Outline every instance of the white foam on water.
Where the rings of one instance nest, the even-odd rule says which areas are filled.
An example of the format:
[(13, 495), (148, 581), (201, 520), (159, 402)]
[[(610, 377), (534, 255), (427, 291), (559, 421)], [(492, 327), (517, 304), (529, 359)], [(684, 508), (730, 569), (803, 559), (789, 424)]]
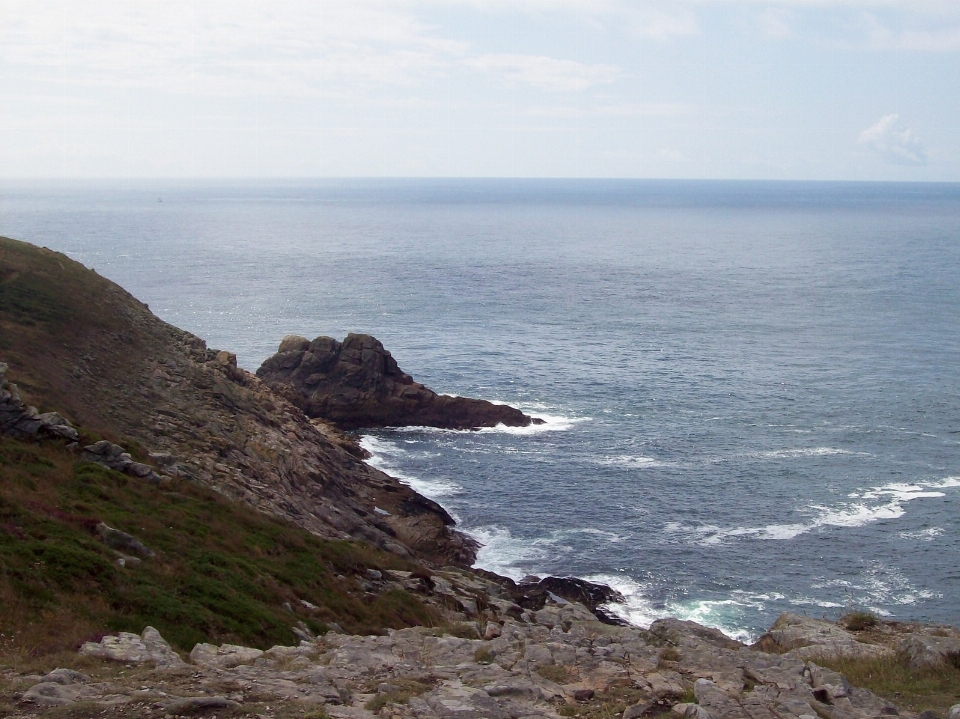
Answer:
[(827, 447), (816, 447), (814, 448), (790, 448), (778, 450), (756, 452), (743, 455), (744, 456), (760, 458), (774, 458), (772, 459), (818, 456), (845, 455), (846, 454), (863, 454), (837, 448)]
[(475, 562), (474, 567), (491, 571), (518, 581), (528, 574), (537, 574), (536, 563), (556, 554), (558, 537), (530, 539), (513, 537), (508, 528), (496, 526), (481, 527), (461, 530), (476, 540), (480, 545)]
[(492, 433), (500, 433), (520, 436), (533, 435), (557, 431), (566, 431), (583, 422), (593, 421), (591, 417), (573, 417), (549, 414), (538, 412), (533, 416), (544, 421), (542, 424), (531, 424), (525, 427), (511, 427), (501, 424), (492, 427), (482, 428), (476, 431), (483, 434)]
[(592, 421), (592, 417), (574, 417), (537, 412), (533, 416), (544, 421), (540, 424), (533, 424), (523, 427), (510, 427), (501, 423), (493, 427), (485, 427), (477, 429), (455, 429), (421, 426), (411, 426), (392, 428), (393, 432), (411, 432), (431, 434), (505, 434), (522, 436), (569, 430), (580, 423)]
[(921, 541), (931, 541), (944, 533), (944, 529), (940, 527), (932, 527), (927, 529), (914, 531), (902, 531), (898, 533), (898, 536), (904, 539), (909, 539)]
[(706, 546), (717, 545), (732, 538), (747, 537), (764, 540), (787, 540), (818, 529), (831, 527), (842, 528), (855, 528), (879, 521), (898, 519), (906, 513), (905, 505), (911, 501), (923, 498), (940, 498), (947, 495), (943, 490), (960, 487), (960, 477), (948, 477), (937, 482), (915, 483), (892, 483), (852, 493), (847, 496), (855, 501), (839, 506), (811, 505), (802, 511), (813, 515), (810, 521), (801, 523), (775, 524), (758, 527), (744, 527), (724, 528), (714, 525), (689, 526), (675, 521), (664, 524), (664, 532), (672, 534), (682, 533), (692, 537), (696, 543)]
[(890, 616), (891, 612), (884, 607), (913, 605), (921, 601), (941, 597), (941, 594), (930, 590), (915, 587), (899, 568), (874, 561), (853, 580), (839, 579), (820, 579), (813, 581), (812, 588), (842, 593), (845, 606), (861, 606), (883, 616)]
[(607, 457), (598, 459), (595, 463), (606, 466), (613, 466), (631, 469), (651, 468), (665, 466), (662, 462), (653, 458), (642, 455), (619, 455), (621, 456)]
[(370, 466), (392, 476), (424, 496), (434, 500), (458, 494), (462, 491), (462, 487), (453, 481), (440, 478), (425, 479), (404, 473), (393, 466), (389, 458), (407, 454), (407, 450), (384, 438), (365, 435), (360, 439), (360, 446), (372, 455), (364, 461)]
[(729, 598), (720, 600), (696, 600), (669, 602), (663, 606), (656, 606), (649, 598), (649, 587), (628, 576), (620, 574), (597, 574), (584, 577), (588, 581), (608, 585), (623, 595), (625, 602), (604, 605), (604, 609), (635, 626), (647, 629), (656, 620), (668, 617), (693, 621), (719, 630), (729, 637), (745, 642), (752, 642), (755, 638), (754, 634), (740, 625), (740, 609), (763, 610), (767, 602), (783, 600), (784, 596), (778, 593), (756, 594), (734, 591)]
[(583, 528), (578, 530), (574, 530), (575, 532), (583, 534), (588, 534), (602, 537), (613, 543), (620, 543), (626, 538), (613, 532), (611, 532), (594, 528)]

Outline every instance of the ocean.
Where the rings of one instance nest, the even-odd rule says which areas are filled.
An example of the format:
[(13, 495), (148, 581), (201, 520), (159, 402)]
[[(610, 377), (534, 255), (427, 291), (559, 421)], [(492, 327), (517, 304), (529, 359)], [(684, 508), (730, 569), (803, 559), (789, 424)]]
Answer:
[(239, 364), (253, 372), (287, 334), (344, 336), (349, 331), (375, 334), (407, 372), (436, 391), (506, 402), (548, 421), (537, 427), (458, 432), (413, 427), (364, 433), (371, 462), (446, 506), (464, 530), (483, 542), (477, 565), (508, 575), (575, 575), (611, 584), (627, 597), (612, 609), (641, 626), (665, 615), (693, 619), (745, 640), (755, 638), (784, 610), (831, 618), (853, 609), (904, 619), (960, 623), (960, 184), (933, 184), (528, 180), (135, 181), (6, 182), (0, 186), (0, 233), (64, 252), (128, 289), (162, 318), (238, 355)]

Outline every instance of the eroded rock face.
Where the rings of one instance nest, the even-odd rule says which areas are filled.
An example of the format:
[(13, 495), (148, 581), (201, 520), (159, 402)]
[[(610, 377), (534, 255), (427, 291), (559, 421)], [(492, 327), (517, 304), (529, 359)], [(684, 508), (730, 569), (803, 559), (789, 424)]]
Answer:
[(302, 409), (308, 416), (327, 419), (346, 429), (385, 426), (430, 426), (451, 429), (472, 429), (499, 425), (522, 426), (542, 422), (514, 408), (481, 400), (441, 395), (416, 382), (399, 368), (396, 361), (376, 338), (362, 334), (349, 334), (342, 343), (330, 337), (319, 337), (311, 341), (293, 334), (284, 338), (277, 353), (262, 364), (257, 374), (266, 384)]

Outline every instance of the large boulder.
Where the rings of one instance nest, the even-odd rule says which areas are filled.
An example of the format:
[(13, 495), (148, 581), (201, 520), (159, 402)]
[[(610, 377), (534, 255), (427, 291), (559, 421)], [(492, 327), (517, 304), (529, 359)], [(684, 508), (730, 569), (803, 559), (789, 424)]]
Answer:
[(400, 369), (389, 351), (374, 336), (350, 333), (342, 343), (330, 337), (321, 336), (311, 341), (296, 335), (285, 336), (277, 354), (266, 360), (256, 374), (273, 389), (301, 408), (310, 417), (327, 419), (346, 429), (386, 426), (429, 426), (450, 429), (472, 429), (502, 425), (519, 427), (542, 422), (514, 408), (482, 400), (440, 395), (414, 380)]
[(888, 647), (860, 642), (854, 635), (836, 624), (825, 620), (784, 612), (779, 617), (769, 631), (762, 635), (752, 647), (761, 651), (776, 653), (787, 653), (804, 661), (843, 657), (857, 659), (893, 657), (893, 650)]
[(920, 634), (909, 634), (901, 640), (897, 646), (897, 655), (904, 663), (913, 668), (924, 669), (949, 663), (960, 667), (960, 639), (953, 637), (943, 637)]
[(98, 643), (87, 642), (82, 645), (79, 651), (81, 655), (108, 660), (134, 664), (150, 663), (162, 667), (176, 667), (185, 666), (185, 662), (172, 649), (155, 628), (147, 626), (141, 635), (126, 632), (105, 636)]

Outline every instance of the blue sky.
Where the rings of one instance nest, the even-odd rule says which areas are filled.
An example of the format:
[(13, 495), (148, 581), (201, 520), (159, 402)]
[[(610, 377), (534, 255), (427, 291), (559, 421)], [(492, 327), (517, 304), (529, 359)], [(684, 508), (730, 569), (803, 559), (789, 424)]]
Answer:
[(960, 0), (443, 0), (312, 0), (122, 0), (0, 0), (0, 177), (267, 177), (422, 176), (732, 178), (960, 181)]

